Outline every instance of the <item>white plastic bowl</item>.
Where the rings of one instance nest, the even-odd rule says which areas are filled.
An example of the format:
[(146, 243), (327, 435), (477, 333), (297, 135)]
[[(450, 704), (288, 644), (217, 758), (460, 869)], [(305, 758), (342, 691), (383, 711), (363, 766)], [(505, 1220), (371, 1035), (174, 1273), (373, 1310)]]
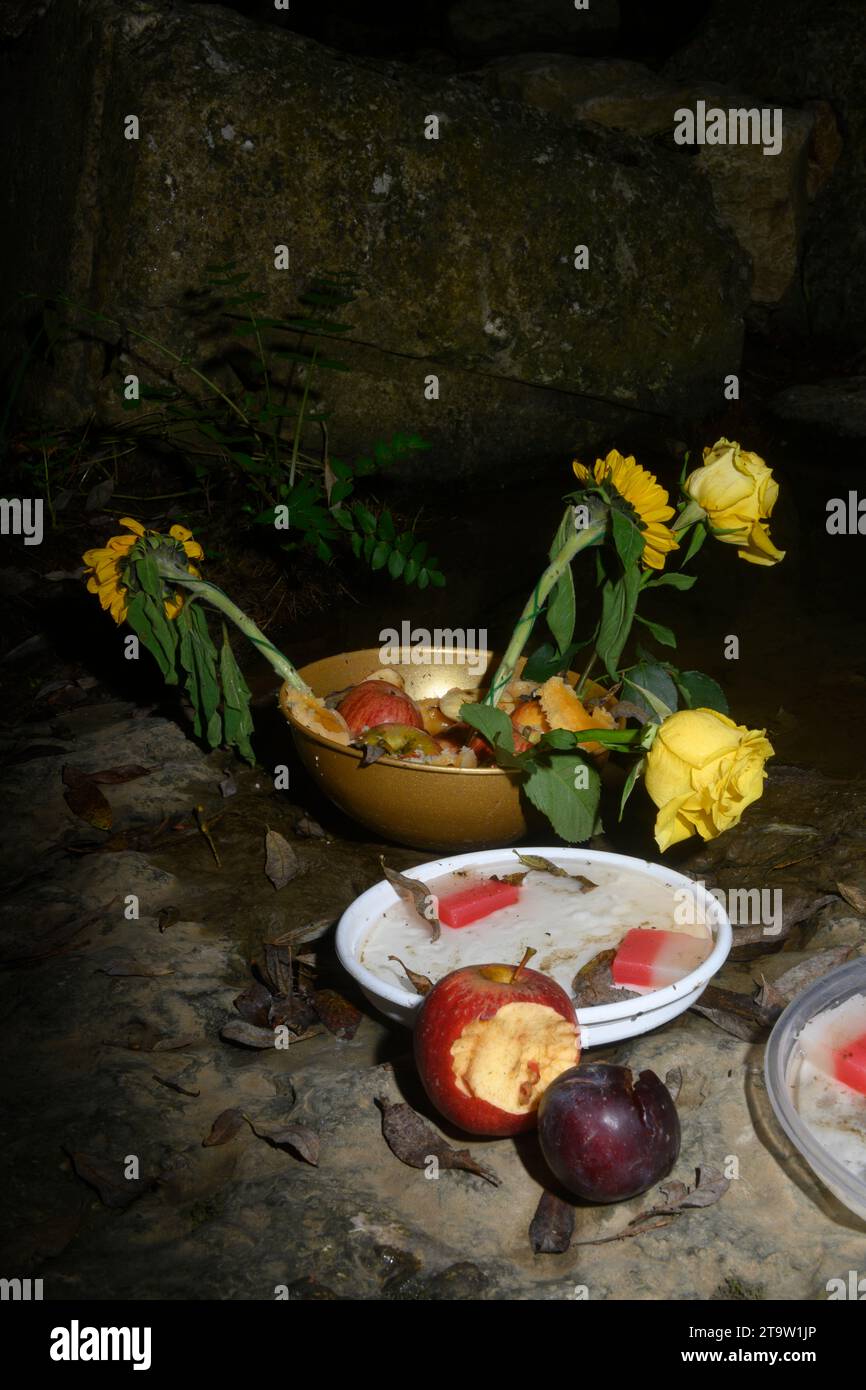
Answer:
[(801, 1119), (794, 1105), (791, 1089), (791, 1073), (800, 1056), (797, 1041), (804, 1026), (819, 1014), (844, 1002), (853, 995), (866, 993), (866, 958), (858, 957), (832, 971), (794, 998), (778, 1019), (769, 1038), (765, 1055), (765, 1077), (768, 1094), (778, 1121), (788, 1137), (821, 1181), (843, 1204), (866, 1221), (866, 1183), (845, 1167), (819, 1143), (812, 1131)]
[[(691, 1006), (723, 964), (733, 944), (731, 925), (719, 902), (700, 884), (661, 865), (655, 865), (641, 859), (604, 852), (556, 847), (522, 848), (521, 853), (543, 856), (567, 869), (571, 864), (583, 869), (594, 864), (619, 867), (661, 882), (673, 889), (687, 889), (693, 894), (715, 938), (714, 949), (700, 967), (673, 985), (619, 1002), (578, 1010), (582, 1049), (614, 1042), (642, 1034), (674, 1018)], [(336, 950), (342, 966), (356, 979), (367, 999), (385, 1016), (411, 1028), (422, 997), (376, 976), (359, 962), (358, 955), (369, 929), (396, 900), (395, 890), (383, 879), (359, 897), (345, 911), (336, 930)], [(407, 873), (427, 882), (459, 869), (500, 866), (508, 849), (494, 849), (448, 857), (416, 866)]]

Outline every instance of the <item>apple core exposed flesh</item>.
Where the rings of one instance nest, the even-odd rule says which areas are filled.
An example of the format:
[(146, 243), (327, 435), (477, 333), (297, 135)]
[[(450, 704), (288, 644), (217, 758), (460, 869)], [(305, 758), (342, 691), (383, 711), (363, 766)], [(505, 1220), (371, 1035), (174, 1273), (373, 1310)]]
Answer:
[(464, 1095), (476, 1097), (512, 1114), (524, 1114), (535, 1108), (541, 1094), (559, 1074), (575, 1064), (578, 1043), (576, 1027), (549, 1007), (533, 1003), (519, 1002), (504, 1005), (492, 1018), (470, 1022), (451, 1046), (455, 1084)]

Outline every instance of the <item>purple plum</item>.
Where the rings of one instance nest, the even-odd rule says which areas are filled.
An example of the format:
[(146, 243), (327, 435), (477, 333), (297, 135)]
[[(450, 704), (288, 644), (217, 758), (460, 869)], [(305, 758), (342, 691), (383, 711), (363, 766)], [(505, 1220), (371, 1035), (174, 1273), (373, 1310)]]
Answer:
[(646, 1191), (670, 1172), (680, 1151), (680, 1125), (676, 1107), (667, 1088), (653, 1071), (642, 1071), (635, 1082), (631, 1069), (620, 1065), (587, 1062), (565, 1071), (544, 1092), (538, 1110), (538, 1134), (543, 1155), (552, 1172), (569, 1191), (590, 1202), (609, 1203), (625, 1200)]

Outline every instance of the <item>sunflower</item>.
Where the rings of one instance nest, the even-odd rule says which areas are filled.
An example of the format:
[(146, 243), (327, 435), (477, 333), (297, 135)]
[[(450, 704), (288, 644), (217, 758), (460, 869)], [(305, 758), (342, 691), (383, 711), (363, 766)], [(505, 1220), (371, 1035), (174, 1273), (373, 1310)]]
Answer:
[[(102, 607), (109, 612), (118, 625), (124, 621), (127, 611), (127, 588), (122, 581), (131, 550), (143, 536), (159, 534), (148, 530), (133, 518), (121, 518), (120, 523), (133, 534), (112, 537), (104, 548), (89, 549), (83, 556), (84, 564), (91, 572), (87, 582), (88, 591), (97, 595)], [(170, 527), (169, 536), (181, 546), (188, 560), (203, 559), (203, 548), (192, 539), (192, 532), (180, 525)], [(165, 598), (165, 614), (170, 619), (174, 619), (183, 607), (183, 596), (176, 592), (173, 596)], [(188, 572), (197, 576), (199, 571), (191, 564), (187, 564)]]
[(575, 460), (573, 464), (574, 473), (583, 484), (609, 482), (621, 499), (626, 503), (645, 540), (642, 561), (646, 567), (656, 570), (663, 569), (667, 553), (679, 547), (675, 535), (664, 523), (675, 515), (674, 508), (668, 505), (668, 494), (652, 474), (637, 464), (634, 456), (623, 457), (617, 450), (611, 450), (605, 459), (597, 459), (593, 472)]

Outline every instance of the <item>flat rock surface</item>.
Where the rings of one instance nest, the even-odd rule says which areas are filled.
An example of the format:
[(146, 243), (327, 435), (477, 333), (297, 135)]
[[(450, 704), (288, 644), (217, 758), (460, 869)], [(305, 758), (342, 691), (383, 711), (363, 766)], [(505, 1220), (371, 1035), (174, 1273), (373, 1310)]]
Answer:
[[(634, 1238), (615, 1239), (637, 1213), (659, 1203), (659, 1191), (611, 1208), (577, 1205), (573, 1244), (565, 1255), (533, 1255), (527, 1233), (545, 1178), (536, 1140), (469, 1141), (467, 1147), (501, 1179), (498, 1187), (466, 1172), (442, 1171), (436, 1180), (401, 1163), (385, 1144), (377, 1098), (408, 1101), (436, 1125), (413, 1072), (409, 1033), (372, 1015), (338, 967), (327, 931), (295, 949), (315, 959), (318, 985), (336, 989), (362, 1009), (361, 1025), (348, 1041), (319, 1026), (284, 1049), (243, 1047), (219, 1037), (262, 954), (262, 941), (335, 919), (350, 899), (380, 877), (379, 852), (400, 869), (419, 861), (414, 852), (360, 842), (335, 818), (319, 827), (260, 770), (231, 769), (237, 792), (221, 796), (225, 757), (205, 755), (172, 723), (96, 698), (9, 746), (2, 790), (7, 808), (2, 956), (5, 979), (3, 1109), (4, 1270), (44, 1278), (46, 1298), (517, 1299), (823, 1299), (828, 1281), (861, 1267), (865, 1226), (819, 1185), (775, 1124), (763, 1082), (763, 1043), (742, 1040), (695, 1013), (599, 1055), (665, 1076), (679, 1067), (683, 1147), (672, 1177), (693, 1185), (696, 1169), (726, 1173), (731, 1183), (722, 1199)], [(839, 960), (866, 952), (863, 894), (864, 784), (779, 768), (744, 825), (709, 846), (689, 846), (679, 865), (717, 887), (782, 887), (784, 929), (763, 941), (759, 957), (731, 960), (716, 983), (744, 993), (827, 950)], [(100, 786), (113, 810), (112, 828), (99, 831), (71, 813), (63, 797), (62, 768), (72, 763), (92, 772), (135, 762), (155, 770), (122, 784)], [(264, 833), (283, 833), (299, 860), (297, 876), (277, 892), (264, 875)], [(314, 1130), (321, 1141), (318, 1168), (255, 1134), (293, 1123)], [(249, 1117), (225, 1144), (203, 1146), (214, 1120), (228, 1108)], [(138, 918), (125, 915), (130, 894), (138, 897)], [(191, 811), (200, 804), (212, 845)], [(458, 1148), (468, 1141), (436, 1126)], [(750, 955), (740, 934), (735, 955)]]

